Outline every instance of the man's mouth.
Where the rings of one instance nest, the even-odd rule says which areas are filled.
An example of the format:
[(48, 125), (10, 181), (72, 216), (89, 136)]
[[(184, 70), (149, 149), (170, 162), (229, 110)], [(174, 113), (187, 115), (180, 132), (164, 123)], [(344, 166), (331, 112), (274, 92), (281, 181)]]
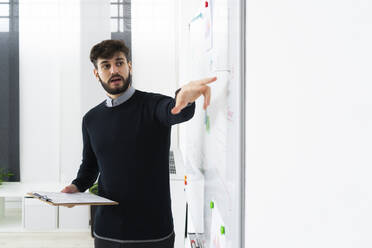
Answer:
[(110, 82), (111, 83), (117, 84), (121, 82), (123, 80), (119, 77), (115, 77), (111, 79)]

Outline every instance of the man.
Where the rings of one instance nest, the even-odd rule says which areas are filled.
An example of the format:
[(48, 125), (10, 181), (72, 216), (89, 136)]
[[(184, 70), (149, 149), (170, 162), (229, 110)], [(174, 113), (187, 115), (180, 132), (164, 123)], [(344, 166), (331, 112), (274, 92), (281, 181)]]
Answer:
[(174, 246), (174, 235), (169, 182), (169, 155), (171, 126), (191, 119), (194, 115), (195, 105), (194, 101), (204, 94), (204, 110), (209, 105), (211, 92), (208, 84), (216, 80), (216, 77), (191, 82), (176, 91), (176, 99), (167, 96), (135, 90), (131, 84), (132, 65), (128, 60), (129, 50), (122, 41), (114, 40), (106, 40), (93, 46), (90, 55), (90, 59), (94, 66), (94, 74), (107, 93), (107, 99), (86, 113), (82, 122), (83, 144), (83, 159), (76, 178), (71, 185), (67, 186), (61, 191), (67, 193), (84, 192), (93, 185), (99, 174), (98, 185), (98, 195), (120, 202), (117, 206), (98, 206), (95, 217), (94, 234), (96, 248), (127, 247), (155, 247), (170, 248)]

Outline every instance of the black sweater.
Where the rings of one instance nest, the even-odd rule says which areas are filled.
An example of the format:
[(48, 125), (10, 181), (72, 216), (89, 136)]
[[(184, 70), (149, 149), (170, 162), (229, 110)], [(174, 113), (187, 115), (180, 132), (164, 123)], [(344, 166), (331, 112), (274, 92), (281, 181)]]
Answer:
[(172, 216), (169, 180), (169, 156), (171, 125), (187, 121), (193, 117), (195, 109), (195, 103), (188, 106), (175, 116), (169, 111), (175, 106), (174, 98), (158, 94), (144, 92), (136, 90), (132, 97), (125, 102), (115, 107), (107, 107), (104, 102), (91, 109), (83, 118), (82, 128), (83, 136), (83, 159), (76, 178), (72, 183), (78, 187), (79, 191), (83, 192), (93, 185), (99, 173), (98, 186), (99, 195), (110, 199), (119, 202), (119, 205), (111, 206), (97, 206), (94, 229), (96, 234), (102, 237), (120, 240), (151, 240), (163, 238), (173, 232), (173, 220)]

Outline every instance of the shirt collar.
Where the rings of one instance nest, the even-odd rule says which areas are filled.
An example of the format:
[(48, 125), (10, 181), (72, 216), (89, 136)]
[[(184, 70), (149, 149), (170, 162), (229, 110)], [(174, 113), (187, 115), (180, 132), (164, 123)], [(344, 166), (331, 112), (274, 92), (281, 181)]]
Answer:
[(128, 86), (130, 87), (122, 94), (117, 98), (115, 99), (110, 98), (112, 97), (107, 96), (106, 102), (106, 106), (109, 107), (114, 107), (119, 105), (125, 102), (131, 97), (132, 97), (135, 91), (135, 90), (132, 86)]

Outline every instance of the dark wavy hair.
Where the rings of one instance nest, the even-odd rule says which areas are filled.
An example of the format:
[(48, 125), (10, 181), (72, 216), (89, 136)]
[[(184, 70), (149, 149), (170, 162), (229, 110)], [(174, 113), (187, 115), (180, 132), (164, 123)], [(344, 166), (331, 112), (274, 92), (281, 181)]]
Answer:
[(105, 40), (93, 46), (90, 52), (90, 60), (93, 64), (96, 69), (97, 69), (97, 59), (99, 58), (108, 59), (112, 57), (116, 52), (123, 52), (128, 62), (129, 62), (129, 54), (130, 50), (122, 40)]

